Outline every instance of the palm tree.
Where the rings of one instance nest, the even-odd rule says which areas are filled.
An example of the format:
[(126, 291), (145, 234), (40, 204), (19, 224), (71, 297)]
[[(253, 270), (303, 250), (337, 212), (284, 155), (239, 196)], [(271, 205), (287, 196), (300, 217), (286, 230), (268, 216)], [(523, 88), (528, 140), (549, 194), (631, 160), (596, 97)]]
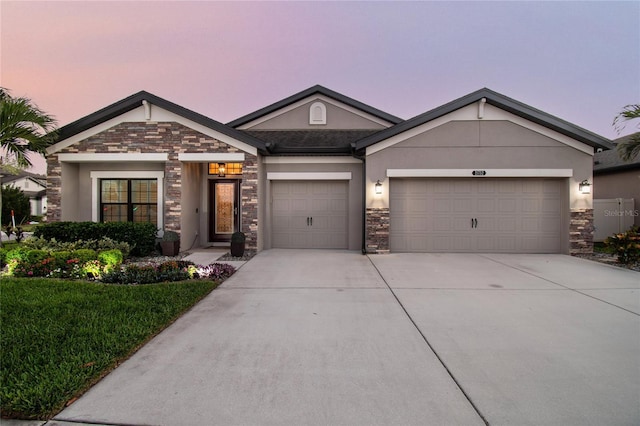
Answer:
[[(6, 158), (0, 157), (0, 212), (1, 210), (1, 180), (3, 172), (16, 173), (16, 169), (22, 169), (32, 165), (29, 157), (29, 153), (45, 154), (45, 150), (53, 141), (55, 137), (56, 123), (55, 119), (42, 111), (27, 98), (20, 97), (16, 98), (12, 97), (6, 89), (0, 87), (0, 154), (5, 154)], [(0, 224), (2, 223), (0, 216)]]
[[(621, 159), (625, 161), (630, 161), (640, 154), (640, 132), (630, 136), (628, 140), (622, 142), (617, 145), (617, 151)], [(625, 122), (628, 121), (640, 118), (640, 104), (632, 104), (624, 107), (622, 111), (614, 118), (613, 125), (619, 134), (625, 127)], [(636, 127), (640, 128), (640, 122)]]

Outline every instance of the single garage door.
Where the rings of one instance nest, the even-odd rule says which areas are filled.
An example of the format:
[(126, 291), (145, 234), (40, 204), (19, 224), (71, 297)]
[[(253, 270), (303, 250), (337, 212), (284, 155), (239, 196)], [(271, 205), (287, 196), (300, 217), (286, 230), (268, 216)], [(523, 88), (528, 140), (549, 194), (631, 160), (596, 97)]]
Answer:
[(561, 179), (462, 178), (458, 179), (390, 179), (390, 250), (397, 252), (497, 252), (520, 253), (561, 253), (566, 182)]
[(348, 181), (331, 181), (272, 181), (271, 189), (272, 193), (272, 247), (277, 248), (319, 248), (346, 249), (348, 244), (347, 222), (348, 204)]

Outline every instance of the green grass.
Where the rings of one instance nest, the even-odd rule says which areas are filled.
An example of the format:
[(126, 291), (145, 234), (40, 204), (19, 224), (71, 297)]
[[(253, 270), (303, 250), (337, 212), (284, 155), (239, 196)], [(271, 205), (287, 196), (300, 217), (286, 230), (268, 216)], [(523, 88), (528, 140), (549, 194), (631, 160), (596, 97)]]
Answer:
[(2, 417), (33, 419), (46, 419), (60, 411), (68, 401), (79, 395), (217, 286), (213, 281), (190, 281), (134, 286), (106, 285), (86, 282), (43, 279), (18, 279), (2, 277), (0, 281), (0, 400)]

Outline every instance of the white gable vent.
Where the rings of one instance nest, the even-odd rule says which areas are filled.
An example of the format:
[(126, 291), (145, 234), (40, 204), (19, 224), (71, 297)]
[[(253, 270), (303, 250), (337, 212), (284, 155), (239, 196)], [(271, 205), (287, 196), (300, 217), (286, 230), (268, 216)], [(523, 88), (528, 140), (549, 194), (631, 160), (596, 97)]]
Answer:
[(321, 102), (315, 102), (310, 106), (309, 115), (309, 125), (326, 125), (326, 106)]

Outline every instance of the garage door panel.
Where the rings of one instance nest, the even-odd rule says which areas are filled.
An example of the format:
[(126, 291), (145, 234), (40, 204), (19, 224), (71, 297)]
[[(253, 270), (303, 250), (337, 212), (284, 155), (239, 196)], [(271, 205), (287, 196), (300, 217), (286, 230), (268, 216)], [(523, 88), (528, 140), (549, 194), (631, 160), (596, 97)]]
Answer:
[(277, 248), (329, 248), (346, 249), (348, 245), (347, 219), (348, 211), (348, 181), (275, 181), (271, 183), (272, 201), (272, 247)]
[[(464, 179), (394, 179), (390, 183), (390, 242), (392, 251), (431, 251), (502, 252), (561, 252), (564, 200), (566, 189), (561, 179), (520, 179), (510, 178), (492, 179), (486, 178)], [(472, 218), (478, 219), (474, 224)]]

